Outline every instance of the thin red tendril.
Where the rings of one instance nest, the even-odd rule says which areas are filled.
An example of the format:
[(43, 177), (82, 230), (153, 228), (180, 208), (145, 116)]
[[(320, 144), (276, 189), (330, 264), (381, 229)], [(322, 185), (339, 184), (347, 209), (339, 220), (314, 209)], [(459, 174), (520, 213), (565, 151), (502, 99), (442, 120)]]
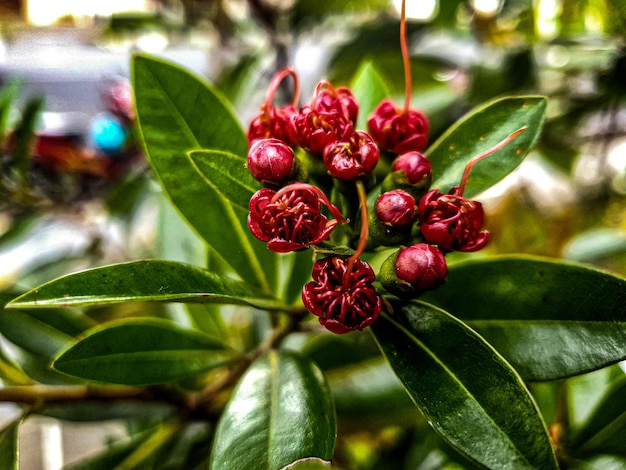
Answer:
[(361, 180), (356, 180), (356, 187), (359, 199), (361, 212), (361, 228), (358, 245), (354, 253), (348, 258), (347, 263), (346, 270), (343, 275), (343, 282), (344, 286), (349, 285), (349, 277), (353, 268), (355, 261), (358, 260), (366, 248), (369, 228), (369, 221), (367, 203), (367, 196), (364, 184)]
[(265, 105), (268, 110), (273, 109), (273, 102), (275, 93), (283, 80), (289, 75), (291, 75), (294, 81), (294, 93), (293, 104), (294, 108), (297, 108), (299, 101), (300, 88), (299, 79), (296, 71), (292, 68), (285, 68), (276, 74), (272, 79), (267, 92)]
[(322, 91), (323, 89), (327, 89), (331, 92), (334, 97), (336, 94), (335, 88), (333, 86), (329, 81), (325, 80), (321, 80), (316, 86), (313, 96), (313, 101), (314, 103), (315, 99), (321, 90)]
[(405, 83), (405, 99), (403, 111), (405, 115), (409, 112), (411, 103), (412, 85), (411, 66), (407, 42), (406, 31), (406, 0), (402, 0), (401, 12), (400, 35), (400, 43), (404, 67)]
[(520, 134), (526, 130), (528, 126), (524, 126), (510, 134), (504, 139), (489, 149), (470, 159), (465, 168), (458, 191), (455, 194), (462, 197), (466, 187), (471, 169), (477, 162), (503, 148)]

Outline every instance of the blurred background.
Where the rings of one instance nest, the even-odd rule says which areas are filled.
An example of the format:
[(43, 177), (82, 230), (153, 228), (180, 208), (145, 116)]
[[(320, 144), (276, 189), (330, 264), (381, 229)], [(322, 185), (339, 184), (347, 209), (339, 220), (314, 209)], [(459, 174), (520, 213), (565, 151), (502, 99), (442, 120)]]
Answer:
[[(397, 104), (403, 101), (404, 77), (399, 46), (399, 1), (391, 0), (55, 0), (0, 0), (0, 292), (16, 293), (77, 269), (132, 259), (155, 257), (204, 264), (204, 247), (162, 195), (141, 152), (129, 84), (129, 64), (132, 53), (148, 53), (172, 61), (215, 83), (232, 102), (245, 127), (257, 111), (274, 71), (293, 64), (302, 78), (304, 102), (322, 77), (337, 85), (348, 84), (364, 60), (373, 64), (389, 85)], [(626, 275), (626, 2), (622, 0), (408, 0), (408, 30), (413, 76), (413, 106), (424, 111), (431, 121), (431, 142), (467, 111), (492, 98), (512, 94), (541, 94), (550, 97), (544, 132), (535, 150), (514, 173), (480, 198), (488, 212), (487, 227), (494, 236), (485, 254), (516, 252), (563, 258)], [(56, 469), (101, 444), (102, 434), (120, 432), (113, 424), (89, 441), (89, 434), (43, 420), (22, 431), (24, 468)], [(388, 432), (343, 443), (344, 456), (365, 468), (378, 458), (394, 459), (388, 442), (397, 440), (392, 426)], [(99, 319), (134, 314), (132, 306), (97, 312)], [(43, 367), (31, 357), (26, 368)], [(83, 439), (80, 445), (68, 446), (78, 435)], [(43, 372), (41, 381), (57, 379)]]

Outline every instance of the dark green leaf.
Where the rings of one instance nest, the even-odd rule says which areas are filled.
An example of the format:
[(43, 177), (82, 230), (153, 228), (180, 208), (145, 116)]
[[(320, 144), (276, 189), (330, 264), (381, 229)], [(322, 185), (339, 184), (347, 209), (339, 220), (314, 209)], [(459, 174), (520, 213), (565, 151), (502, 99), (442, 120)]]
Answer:
[(302, 458), (315, 457), (329, 461), (333, 454), (336, 427), (334, 410), (330, 391), (319, 369), (307, 358), (291, 353), (272, 351), (268, 355), (255, 362), (240, 381), (218, 424), (211, 459), (210, 469), (241, 469), (272, 470), (280, 469)]
[(310, 280), (313, 261), (310, 251), (304, 250), (291, 253), (289, 256), (283, 256), (282, 258), (289, 274), (283, 277), (285, 282), (283, 284), (284, 290), (279, 297), (284, 300), (289, 306), (301, 298), (302, 288), (305, 283)]
[(162, 421), (166, 419), (175, 417), (180, 410), (173, 405), (159, 402), (139, 402), (135, 400), (112, 400), (108, 401), (60, 402), (47, 404), (44, 408), (37, 412), (43, 415), (66, 421), (81, 423), (89, 422), (93, 423), (108, 420), (115, 420), (153, 422), (157, 420)]
[(357, 124), (357, 129), (366, 129), (367, 119), (382, 100), (389, 97), (390, 92), (385, 82), (371, 62), (366, 62), (361, 65), (353, 80), (351, 88), (358, 100), (359, 104), (359, 114)]
[(243, 282), (221, 277), (216, 274), (191, 265), (171, 261), (157, 260), (147, 260), (117, 264), (88, 270), (68, 275), (49, 282), (24, 294), (8, 304), (6, 308), (28, 308), (78, 306), (136, 301), (169, 301), (211, 303), (224, 303), (256, 306), (260, 308), (281, 308), (281, 304)]
[(163, 187), (178, 209), (200, 236), (224, 258), (243, 279), (269, 290), (274, 273), (276, 256), (250, 234), (246, 225), (247, 211), (233, 205), (203, 179), (186, 156), (187, 152), (202, 148), (207, 148), (228, 152), (242, 156), (247, 153), (247, 140), (228, 103), (215, 89), (180, 68), (161, 61), (143, 56), (135, 56), (133, 62), (133, 82), (138, 118), (147, 156)]
[(189, 157), (196, 169), (205, 180), (207, 184), (229, 201), (243, 209), (248, 210), (249, 200), (261, 186), (252, 176), (246, 167), (246, 159), (228, 152), (213, 150), (196, 150), (189, 152)]
[(448, 282), (440, 288), (427, 294), (424, 299), (437, 305), (470, 324), (507, 359), (526, 381), (554, 380), (591, 371), (626, 358), (626, 281), (606, 273), (585, 267), (537, 258), (521, 256), (505, 256), (463, 262), (449, 267)]
[[(291, 334), (282, 345), (288, 348), (294, 349), (298, 347), (298, 340), (302, 341), (298, 350), (314, 361), (325, 374), (334, 369), (340, 369), (354, 366), (358, 368), (358, 364), (381, 357), (380, 349), (369, 332), (356, 332), (349, 335), (329, 335)], [(312, 323), (317, 321), (313, 318)]]
[(534, 96), (504, 98), (490, 102), (472, 111), (451, 127), (428, 149), (427, 154), (433, 165), (433, 180), (432, 187), (447, 193), (453, 186), (459, 186), (465, 166), (471, 158), (489, 149), (517, 130), (526, 125), (527, 129), (501, 150), (479, 162), (473, 167), (464, 196), (470, 198), (494, 185), (518, 166), (537, 140), (543, 123), (547, 102), (544, 97)]
[(81, 340), (59, 355), (53, 364), (55, 369), (66, 374), (83, 379), (115, 384), (130, 385), (144, 385), (165, 383), (197, 375), (224, 364), (236, 357), (236, 352), (230, 349), (223, 343), (213, 338), (192, 330), (181, 329), (169, 321), (143, 318), (120, 321), (92, 329)]
[(326, 374), (332, 391), (339, 417), (348, 417), (352, 420), (358, 420), (371, 421), (375, 419), (397, 424), (411, 420), (415, 420), (417, 412), (401, 383), (395, 375), (387, 362), (381, 358), (340, 369), (335, 369)]
[(417, 302), (406, 304), (393, 300), (394, 316), (381, 318), (371, 327), (376, 338), (395, 371), (416, 404), (436, 431), (461, 453), (489, 468), (555, 469), (557, 466), (548, 436), (534, 403), (519, 376), (484, 340), (461, 322), (443, 311), (429, 305)]
[(0, 467), (4, 470), (18, 470), (18, 441), (19, 427), (22, 421), (22, 417), (17, 418), (19, 419), (14, 420), (7, 424), (0, 431)]

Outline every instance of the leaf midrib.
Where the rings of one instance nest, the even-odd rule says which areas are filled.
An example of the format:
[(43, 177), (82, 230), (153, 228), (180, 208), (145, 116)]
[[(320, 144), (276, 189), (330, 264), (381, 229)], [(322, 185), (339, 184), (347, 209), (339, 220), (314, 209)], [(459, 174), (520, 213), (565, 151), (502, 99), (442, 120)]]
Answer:
[(388, 316), (387, 319), (398, 329), (406, 334), (408, 338), (412, 339), (416, 344), (430, 356), (433, 361), (437, 364), (458, 384), (461, 389), (467, 393), (483, 412), (490, 422), (491, 421), (500, 434), (506, 437), (506, 440), (512, 445), (516, 452), (528, 466), (528, 468), (535, 468), (521, 452), (516, 445), (510, 438), (493, 419), (483, 406), (459, 379), (445, 364), (441, 362), (434, 352), (429, 348), (406, 328)]

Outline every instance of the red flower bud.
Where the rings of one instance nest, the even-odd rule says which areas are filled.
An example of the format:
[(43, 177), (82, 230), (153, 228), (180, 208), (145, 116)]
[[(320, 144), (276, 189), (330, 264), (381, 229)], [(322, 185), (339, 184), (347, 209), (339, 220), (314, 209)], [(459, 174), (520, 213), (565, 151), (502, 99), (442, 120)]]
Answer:
[(487, 231), (481, 230), (484, 222), (484, 211), (480, 202), (467, 199), (455, 194), (459, 188), (454, 188), (450, 194), (443, 194), (436, 190), (432, 190), (425, 194), (419, 204), (420, 231), (427, 242), (439, 246), (442, 250), (449, 251), (453, 250), (466, 252), (477, 251), (483, 248), (488, 243), (489, 235)]
[(379, 277), (382, 285), (390, 292), (402, 297), (416, 297), (427, 291), (435, 289), (445, 282), (447, 273), (447, 265), (444, 254), (435, 246), (423, 243), (419, 243), (406, 248), (402, 248), (397, 252), (393, 254), (383, 263)]
[(417, 215), (417, 204), (414, 198), (410, 194), (405, 191), (397, 189), (385, 192), (378, 197), (375, 207), (376, 214), (380, 221), (389, 226), (396, 227), (403, 227), (411, 224), (415, 219)]
[(270, 138), (255, 141), (250, 147), (247, 158), (247, 165), (250, 172), (256, 180), (263, 183), (278, 184), (285, 181), (294, 175), (294, 153), (290, 147), (281, 140)]
[(289, 123), (289, 130), (291, 138), (300, 146), (315, 154), (322, 155), (326, 146), (351, 135), (353, 131), (353, 123), (347, 119), (342, 113), (335, 110), (331, 110), (327, 112), (318, 112), (312, 109), (308, 106), (305, 106), (301, 109), (300, 114), (293, 115)]
[(313, 267), (312, 274), (313, 281), (304, 285), (302, 292), (302, 298), (304, 305), (308, 311), (319, 317), (319, 322), (333, 333), (341, 334), (356, 330), (360, 330), (372, 324), (380, 315), (382, 308), (382, 300), (372, 284), (375, 279), (374, 271), (367, 263), (358, 259), (345, 259), (338, 257), (327, 257), (316, 262)]
[(250, 144), (262, 139), (275, 138), (283, 141), (292, 147), (297, 145), (297, 142), (293, 140), (288, 130), (290, 119), (297, 114), (294, 106), (290, 105), (280, 108), (276, 108), (262, 104), (260, 114), (254, 118), (250, 124), (247, 137)]
[(379, 159), (379, 151), (377, 146), (369, 134), (362, 131), (354, 131), (348, 140), (337, 141), (326, 146), (323, 155), (324, 164), (331, 176), (346, 181), (353, 181), (361, 177), (369, 175), (373, 171), (377, 164)]
[[(267, 241), (269, 250), (282, 253), (303, 249), (327, 239), (338, 222), (337, 218), (330, 220), (321, 213), (321, 202), (316, 188), (309, 185), (300, 184), (294, 184), (298, 189), (282, 188), (280, 193), (268, 188), (262, 188), (253, 195), (249, 204), (248, 226), (252, 234), (261, 241)], [(333, 206), (329, 208), (333, 213), (338, 215), (338, 210)], [(311, 190), (305, 187), (310, 186)]]
[(367, 122), (369, 132), (379, 146), (388, 151), (396, 154), (400, 154), (412, 151), (421, 151), (427, 146), (427, 136), (429, 125), (425, 115), (415, 110), (411, 110), (404, 112), (401, 108), (397, 108), (390, 100), (385, 100), (381, 102)]
[(437, 247), (423, 243), (419, 243), (411, 246), (400, 251), (395, 264), (396, 272), (399, 279), (409, 283), (417, 290), (421, 292), (434, 289), (440, 286), (445, 280), (447, 273), (447, 264), (444, 255)]
[(427, 187), (430, 183), (432, 176), (432, 165), (428, 158), (418, 151), (412, 151), (402, 154), (395, 159), (392, 164), (392, 172), (397, 174), (397, 178), (403, 180), (402, 182), (406, 184), (423, 186)]

